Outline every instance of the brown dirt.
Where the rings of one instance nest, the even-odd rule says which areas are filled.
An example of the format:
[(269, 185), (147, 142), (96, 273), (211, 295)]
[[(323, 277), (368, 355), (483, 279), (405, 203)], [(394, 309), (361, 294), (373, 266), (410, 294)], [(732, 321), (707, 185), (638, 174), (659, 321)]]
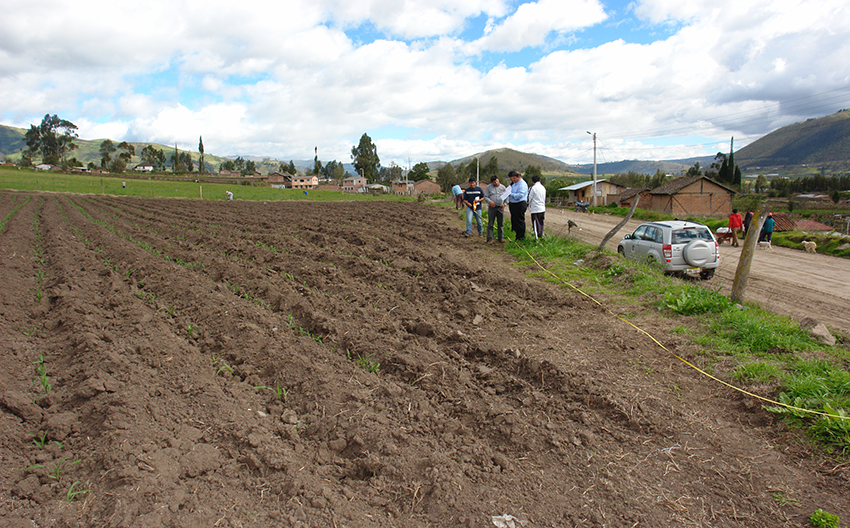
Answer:
[[(756, 403), (702, 377), (586, 297), (527, 275), (499, 248), (459, 236), (462, 225), (454, 210), (418, 203), (219, 202), (0, 192), (0, 219), (14, 211), (0, 237), (0, 334), (2, 338), (0, 399), (0, 526), (209, 527), (213, 526), (406, 527), (493, 526), (491, 515), (511, 514), (531, 522), (528, 526), (728, 526), (753, 527), (808, 526), (807, 516), (818, 507), (850, 520), (848, 468), (810, 451)], [(677, 353), (698, 362), (686, 337), (669, 332), (671, 322), (650, 308), (632, 318)], [(45, 392), (38, 373), (41, 357), (50, 392)], [(257, 387), (285, 387), (287, 396), (278, 401), (274, 391)], [(65, 502), (72, 484), (85, 492)], [(44, 448), (36, 445), (34, 432), (46, 434)], [(363, 367), (378, 362), (377, 373)]]

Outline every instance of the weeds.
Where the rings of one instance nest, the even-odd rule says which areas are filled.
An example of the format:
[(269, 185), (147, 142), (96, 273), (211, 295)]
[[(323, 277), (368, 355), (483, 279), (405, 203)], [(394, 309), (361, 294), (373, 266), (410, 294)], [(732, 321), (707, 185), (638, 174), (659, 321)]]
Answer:
[(375, 354), (370, 354), (364, 357), (358, 354), (356, 358), (354, 358), (350, 351), (351, 350), (346, 349), (346, 355), (348, 360), (357, 362), (358, 366), (369, 372), (377, 374), (379, 371), (380, 363), (371, 359)]
[(277, 381), (274, 388), (267, 386), (255, 386), (254, 389), (261, 390), (271, 390), (275, 395), (277, 400), (280, 401), (287, 402), (288, 395), (288, 391), (284, 387), (280, 387)]
[(838, 515), (825, 512), (821, 509), (814, 511), (809, 518), (810, 523), (818, 528), (847, 528), (845, 527), (841, 527), (840, 523), (840, 519)]
[(90, 489), (82, 490), (76, 490), (74, 489), (76, 485), (82, 482), (78, 480), (72, 483), (68, 491), (64, 500), (65, 502), (69, 503), (75, 500), (76, 496), (81, 494), (90, 492)]

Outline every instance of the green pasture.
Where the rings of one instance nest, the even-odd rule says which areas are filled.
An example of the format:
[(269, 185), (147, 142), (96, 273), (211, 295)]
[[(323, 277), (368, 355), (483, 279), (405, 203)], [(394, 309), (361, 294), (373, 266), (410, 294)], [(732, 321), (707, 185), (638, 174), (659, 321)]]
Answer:
[[(302, 190), (273, 188), (258, 182), (253, 185), (245, 185), (225, 183), (197, 182), (191, 179), (184, 181), (172, 181), (157, 179), (155, 175), (152, 179), (124, 176), (69, 174), (47, 172), (35, 172), (30, 169), (21, 169), (10, 167), (0, 167), (0, 189), (90, 194), (105, 194), (123, 196), (170, 198), (182, 198), (212, 200), (226, 200), (226, 191), (232, 192), (235, 200), (256, 200), (263, 201), (286, 200), (313, 200), (322, 201), (345, 200), (412, 200), (408, 197), (399, 197), (392, 195), (375, 196), (366, 194), (352, 194), (333, 191), (311, 190), (306, 193)], [(126, 188), (122, 187), (122, 182), (126, 183)]]

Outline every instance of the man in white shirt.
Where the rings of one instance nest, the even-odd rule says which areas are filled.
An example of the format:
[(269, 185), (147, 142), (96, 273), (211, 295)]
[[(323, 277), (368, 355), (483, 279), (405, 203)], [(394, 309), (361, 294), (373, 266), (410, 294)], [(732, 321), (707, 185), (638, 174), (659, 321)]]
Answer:
[(533, 184), (528, 193), (528, 201), (529, 205), (528, 209), (530, 213), (532, 224), (536, 239), (543, 238), (544, 220), (545, 211), (546, 189), (540, 181), (540, 176), (536, 174), (532, 176)]

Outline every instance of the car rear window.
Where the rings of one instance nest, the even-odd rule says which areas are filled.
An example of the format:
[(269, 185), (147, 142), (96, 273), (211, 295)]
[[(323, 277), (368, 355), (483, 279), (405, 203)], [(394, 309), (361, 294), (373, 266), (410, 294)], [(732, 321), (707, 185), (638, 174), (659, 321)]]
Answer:
[(704, 227), (696, 227), (688, 228), (673, 230), (671, 236), (671, 244), (686, 244), (694, 240), (698, 240), (712, 241), (712, 237), (710, 231)]

